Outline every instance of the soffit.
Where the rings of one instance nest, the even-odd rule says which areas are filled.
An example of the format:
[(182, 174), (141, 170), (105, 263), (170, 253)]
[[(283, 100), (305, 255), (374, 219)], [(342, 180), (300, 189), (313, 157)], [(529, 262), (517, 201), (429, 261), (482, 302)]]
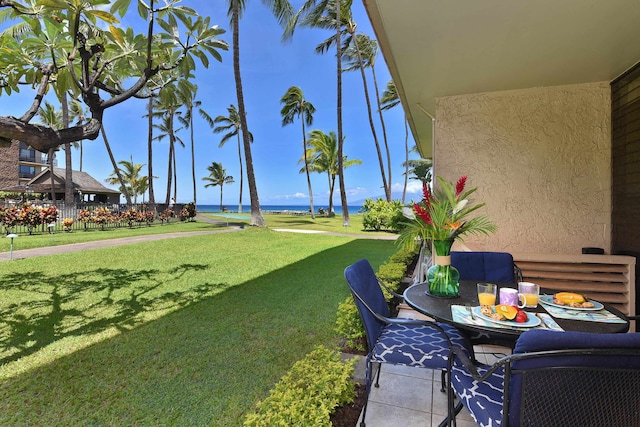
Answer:
[(635, 0), (554, 0), (518, 1), (510, 0), (363, 0), (384, 56), (403, 103), (415, 139), (424, 158), (432, 154), (432, 121), (425, 112), (435, 116), (435, 101), (437, 97), (474, 93), (612, 80), (640, 60), (640, 2)]

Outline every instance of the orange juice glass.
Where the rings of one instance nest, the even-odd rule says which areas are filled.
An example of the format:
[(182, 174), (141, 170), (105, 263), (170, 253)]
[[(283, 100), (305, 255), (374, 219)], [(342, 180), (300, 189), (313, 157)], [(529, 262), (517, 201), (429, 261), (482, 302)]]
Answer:
[(477, 286), (479, 305), (495, 305), (496, 299), (497, 285), (492, 283), (478, 283)]
[(526, 299), (526, 304), (525, 306), (529, 308), (533, 308), (537, 307), (538, 303), (539, 295), (539, 285), (529, 282), (518, 282), (518, 290)]

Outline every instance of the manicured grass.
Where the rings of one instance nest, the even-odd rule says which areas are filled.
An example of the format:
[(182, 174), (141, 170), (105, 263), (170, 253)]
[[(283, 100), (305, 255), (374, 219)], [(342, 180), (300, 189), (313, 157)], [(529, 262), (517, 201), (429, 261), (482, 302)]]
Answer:
[[(359, 214), (355, 215), (350, 215), (350, 227), (344, 227), (342, 223), (342, 215), (337, 215), (331, 218), (317, 215), (315, 220), (308, 215), (271, 214), (267, 213), (263, 213), (267, 226), (271, 228), (304, 229), (339, 233), (356, 234), (364, 234), (372, 236), (389, 236), (393, 233), (379, 232), (372, 232), (363, 230), (362, 220), (363, 216)], [(229, 224), (249, 224), (250, 220), (228, 218)], [(227, 221), (224, 217), (215, 213), (200, 214), (205, 215), (213, 219), (221, 221)], [(248, 212), (246, 216), (251, 215)]]
[[(52, 235), (44, 233), (36, 233), (32, 235), (24, 234), (20, 234), (14, 241), (14, 250), (54, 246), (91, 241), (113, 239), (117, 238), (188, 231), (202, 231), (219, 229), (220, 226), (215, 225), (201, 221), (191, 222), (181, 222), (177, 220), (163, 225), (157, 223), (149, 227), (138, 227), (130, 228), (126, 227), (120, 228), (110, 228), (103, 230), (96, 229), (85, 231), (74, 230), (73, 232), (57, 232)], [(0, 252), (7, 252), (10, 248), (10, 240), (3, 235), (0, 235)]]
[(338, 303), (349, 295), (342, 273), (347, 265), (365, 256), (376, 267), (397, 249), (393, 242), (324, 235), (309, 235), (250, 228), (233, 233), (196, 236), (1, 263), (0, 293), (0, 425), (68, 425), (184, 425), (241, 426), (243, 418), (293, 364), (318, 344), (337, 345), (338, 338), (333, 330)]

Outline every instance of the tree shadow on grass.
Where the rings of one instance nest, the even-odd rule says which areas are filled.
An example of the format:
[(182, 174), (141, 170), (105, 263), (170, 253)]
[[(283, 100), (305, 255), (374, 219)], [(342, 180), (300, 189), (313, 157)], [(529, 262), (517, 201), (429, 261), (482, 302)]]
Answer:
[(51, 344), (69, 337), (79, 337), (99, 333), (113, 327), (122, 330), (128, 330), (144, 321), (143, 315), (155, 311), (170, 311), (196, 302), (215, 291), (225, 288), (224, 284), (203, 284), (191, 286), (186, 289), (173, 289), (170, 284), (180, 279), (189, 271), (204, 270), (210, 268), (209, 264), (183, 264), (165, 271), (155, 270), (135, 270), (101, 268), (83, 272), (51, 276), (41, 271), (34, 271), (10, 274), (3, 278), (2, 290), (18, 296), (16, 302), (0, 308), (0, 365), (28, 356)]

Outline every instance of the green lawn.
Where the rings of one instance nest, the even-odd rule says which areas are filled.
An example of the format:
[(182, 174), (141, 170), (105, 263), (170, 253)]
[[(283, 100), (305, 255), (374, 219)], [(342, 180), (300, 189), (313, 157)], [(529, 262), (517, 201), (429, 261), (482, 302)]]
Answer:
[(337, 305), (349, 295), (342, 273), (347, 265), (366, 256), (375, 268), (397, 249), (393, 242), (334, 236), (275, 232), (267, 229), (248, 228), (234, 233), (194, 236), (1, 263), (0, 296), (0, 426), (46, 425), (51, 426), (191, 425), (240, 426), (244, 417), (291, 365), (318, 344), (337, 345), (338, 338), (333, 330)]

